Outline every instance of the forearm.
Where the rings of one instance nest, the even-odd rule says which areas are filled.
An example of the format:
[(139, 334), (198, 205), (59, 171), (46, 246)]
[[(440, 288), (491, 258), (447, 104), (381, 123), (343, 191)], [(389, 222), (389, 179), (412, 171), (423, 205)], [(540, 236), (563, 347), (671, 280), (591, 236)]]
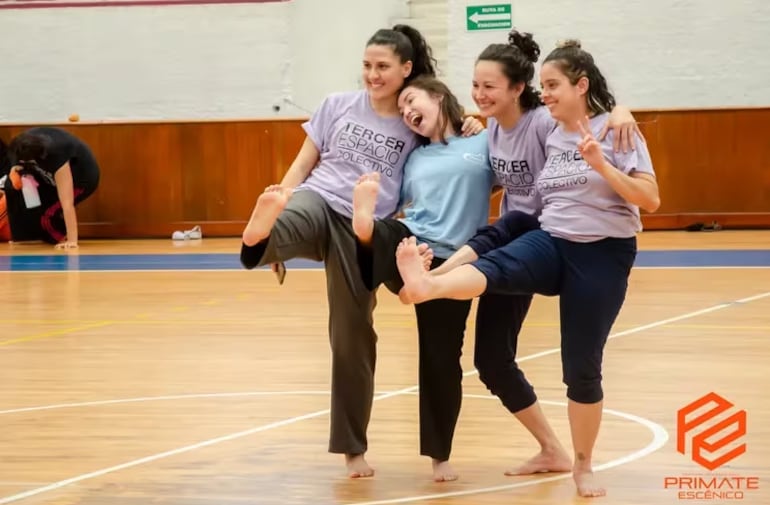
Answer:
[(67, 242), (74, 243), (78, 243), (78, 231), (76, 211), (74, 206), (63, 206), (63, 216), (65, 224), (66, 230), (66, 237)]
[(462, 265), (475, 261), (478, 257), (475, 251), (467, 245), (464, 245), (441, 265), (435, 269), (429, 272), (433, 275), (439, 275), (450, 271)]
[(310, 138), (306, 138), (297, 156), (282, 179), (280, 185), (287, 189), (293, 189), (305, 181), (305, 180), (318, 163), (320, 155), (318, 149)]
[(648, 212), (655, 212), (658, 208), (660, 204), (660, 200), (657, 186), (655, 182), (644, 178), (632, 177), (620, 171), (610, 164), (605, 162), (604, 166), (600, 172), (612, 188), (622, 197), (630, 203), (639, 207)]
[(285, 188), (289, 189), (293, 189), (302, 183), (307, 177), (312, 170), (312, 167), (308, 169), (294, 162), (282, 179), (280, 185)]

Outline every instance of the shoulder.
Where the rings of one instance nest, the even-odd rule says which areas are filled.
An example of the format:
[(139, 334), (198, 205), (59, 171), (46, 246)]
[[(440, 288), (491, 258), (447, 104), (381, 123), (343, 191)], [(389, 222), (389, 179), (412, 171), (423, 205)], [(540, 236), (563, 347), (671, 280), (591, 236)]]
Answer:
[(463, 137), (459, 140), (461, 141), (464, 147), (471, 148), (477, 151), (481, 151), (486, 152), (488, 148), (489, 129), (483, 129), (479, 134), (469, 137)]
[(321, 105), (343, 106), (358, 103), (366, 99), (366, 91), (361, 90), (359, 91), (354, 91), (338, 92), (332, 93), (326, 96)]
[(542, 105), (530, 111), (532, 124), (533, 123), (539, 131), (546, 135), (552, 132), (558, 125), (557, 121), (555, 120), (546, 106)]

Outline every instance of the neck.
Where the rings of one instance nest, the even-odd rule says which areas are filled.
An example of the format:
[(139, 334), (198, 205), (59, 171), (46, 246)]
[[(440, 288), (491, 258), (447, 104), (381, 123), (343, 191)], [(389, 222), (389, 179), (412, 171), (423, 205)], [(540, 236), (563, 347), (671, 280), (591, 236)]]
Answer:
[(523, 115), (523, 111), (520, 104), (516, 103), (516, 104), (499, 116), (495, 117), (498, 123), (503, 129), (508, 130), (514, 128)]
[(376, 99), (369, 95), (370, 104), (372, 108), (378, 115), (386, 117), (397, 116), (399, 115), (397, 100), (397, 96)]
[(579, 132), (580, 128), (578, 127), (578, 123), (582, 121), (586, 117), (591, 118), (596, 115), (588, 109), (586, 105), (582, 105), (571, 117), (560, 120), (561, 125), (564, 130), (568, 132)]
[[(444, 131), (444, 138), (447, 139), (457, 135), (457, 133), (450, 123), (448, 124)], [(430, 139), (432, 143), (437, 143), (441, 141), (441, 136), (438, 130), (432, 135), (431, 135)]]

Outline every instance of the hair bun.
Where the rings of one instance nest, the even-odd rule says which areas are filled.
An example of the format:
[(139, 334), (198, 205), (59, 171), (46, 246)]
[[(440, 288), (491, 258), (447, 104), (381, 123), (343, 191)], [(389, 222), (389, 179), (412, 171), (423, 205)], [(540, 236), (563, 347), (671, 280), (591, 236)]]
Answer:
[(533, 63), (537, 62), (540, 54), (540, 50), (539, 45), (535, 42), (531, 33), (523, 33), (513, 29), (508, 36), (508, 41), (509, 45), (518, 48), (527, 59), (529, 61)]
[(580, 49), (581, 47), (581, 42), (577, 39), (567, 39), (565, 40), (559, 41), (556, 45), (557, 48), (573, 48)]

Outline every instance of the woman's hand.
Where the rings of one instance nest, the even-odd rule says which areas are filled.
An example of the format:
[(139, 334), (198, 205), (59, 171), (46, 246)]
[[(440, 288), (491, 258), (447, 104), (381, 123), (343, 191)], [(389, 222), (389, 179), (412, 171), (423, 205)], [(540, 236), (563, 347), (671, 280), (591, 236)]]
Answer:
[(472, 116), (467, 116), (464, 121), (462, 128), (462, 137), (468, 137), (477, 135), (484, 130), (484, 126), (479, 119)]

